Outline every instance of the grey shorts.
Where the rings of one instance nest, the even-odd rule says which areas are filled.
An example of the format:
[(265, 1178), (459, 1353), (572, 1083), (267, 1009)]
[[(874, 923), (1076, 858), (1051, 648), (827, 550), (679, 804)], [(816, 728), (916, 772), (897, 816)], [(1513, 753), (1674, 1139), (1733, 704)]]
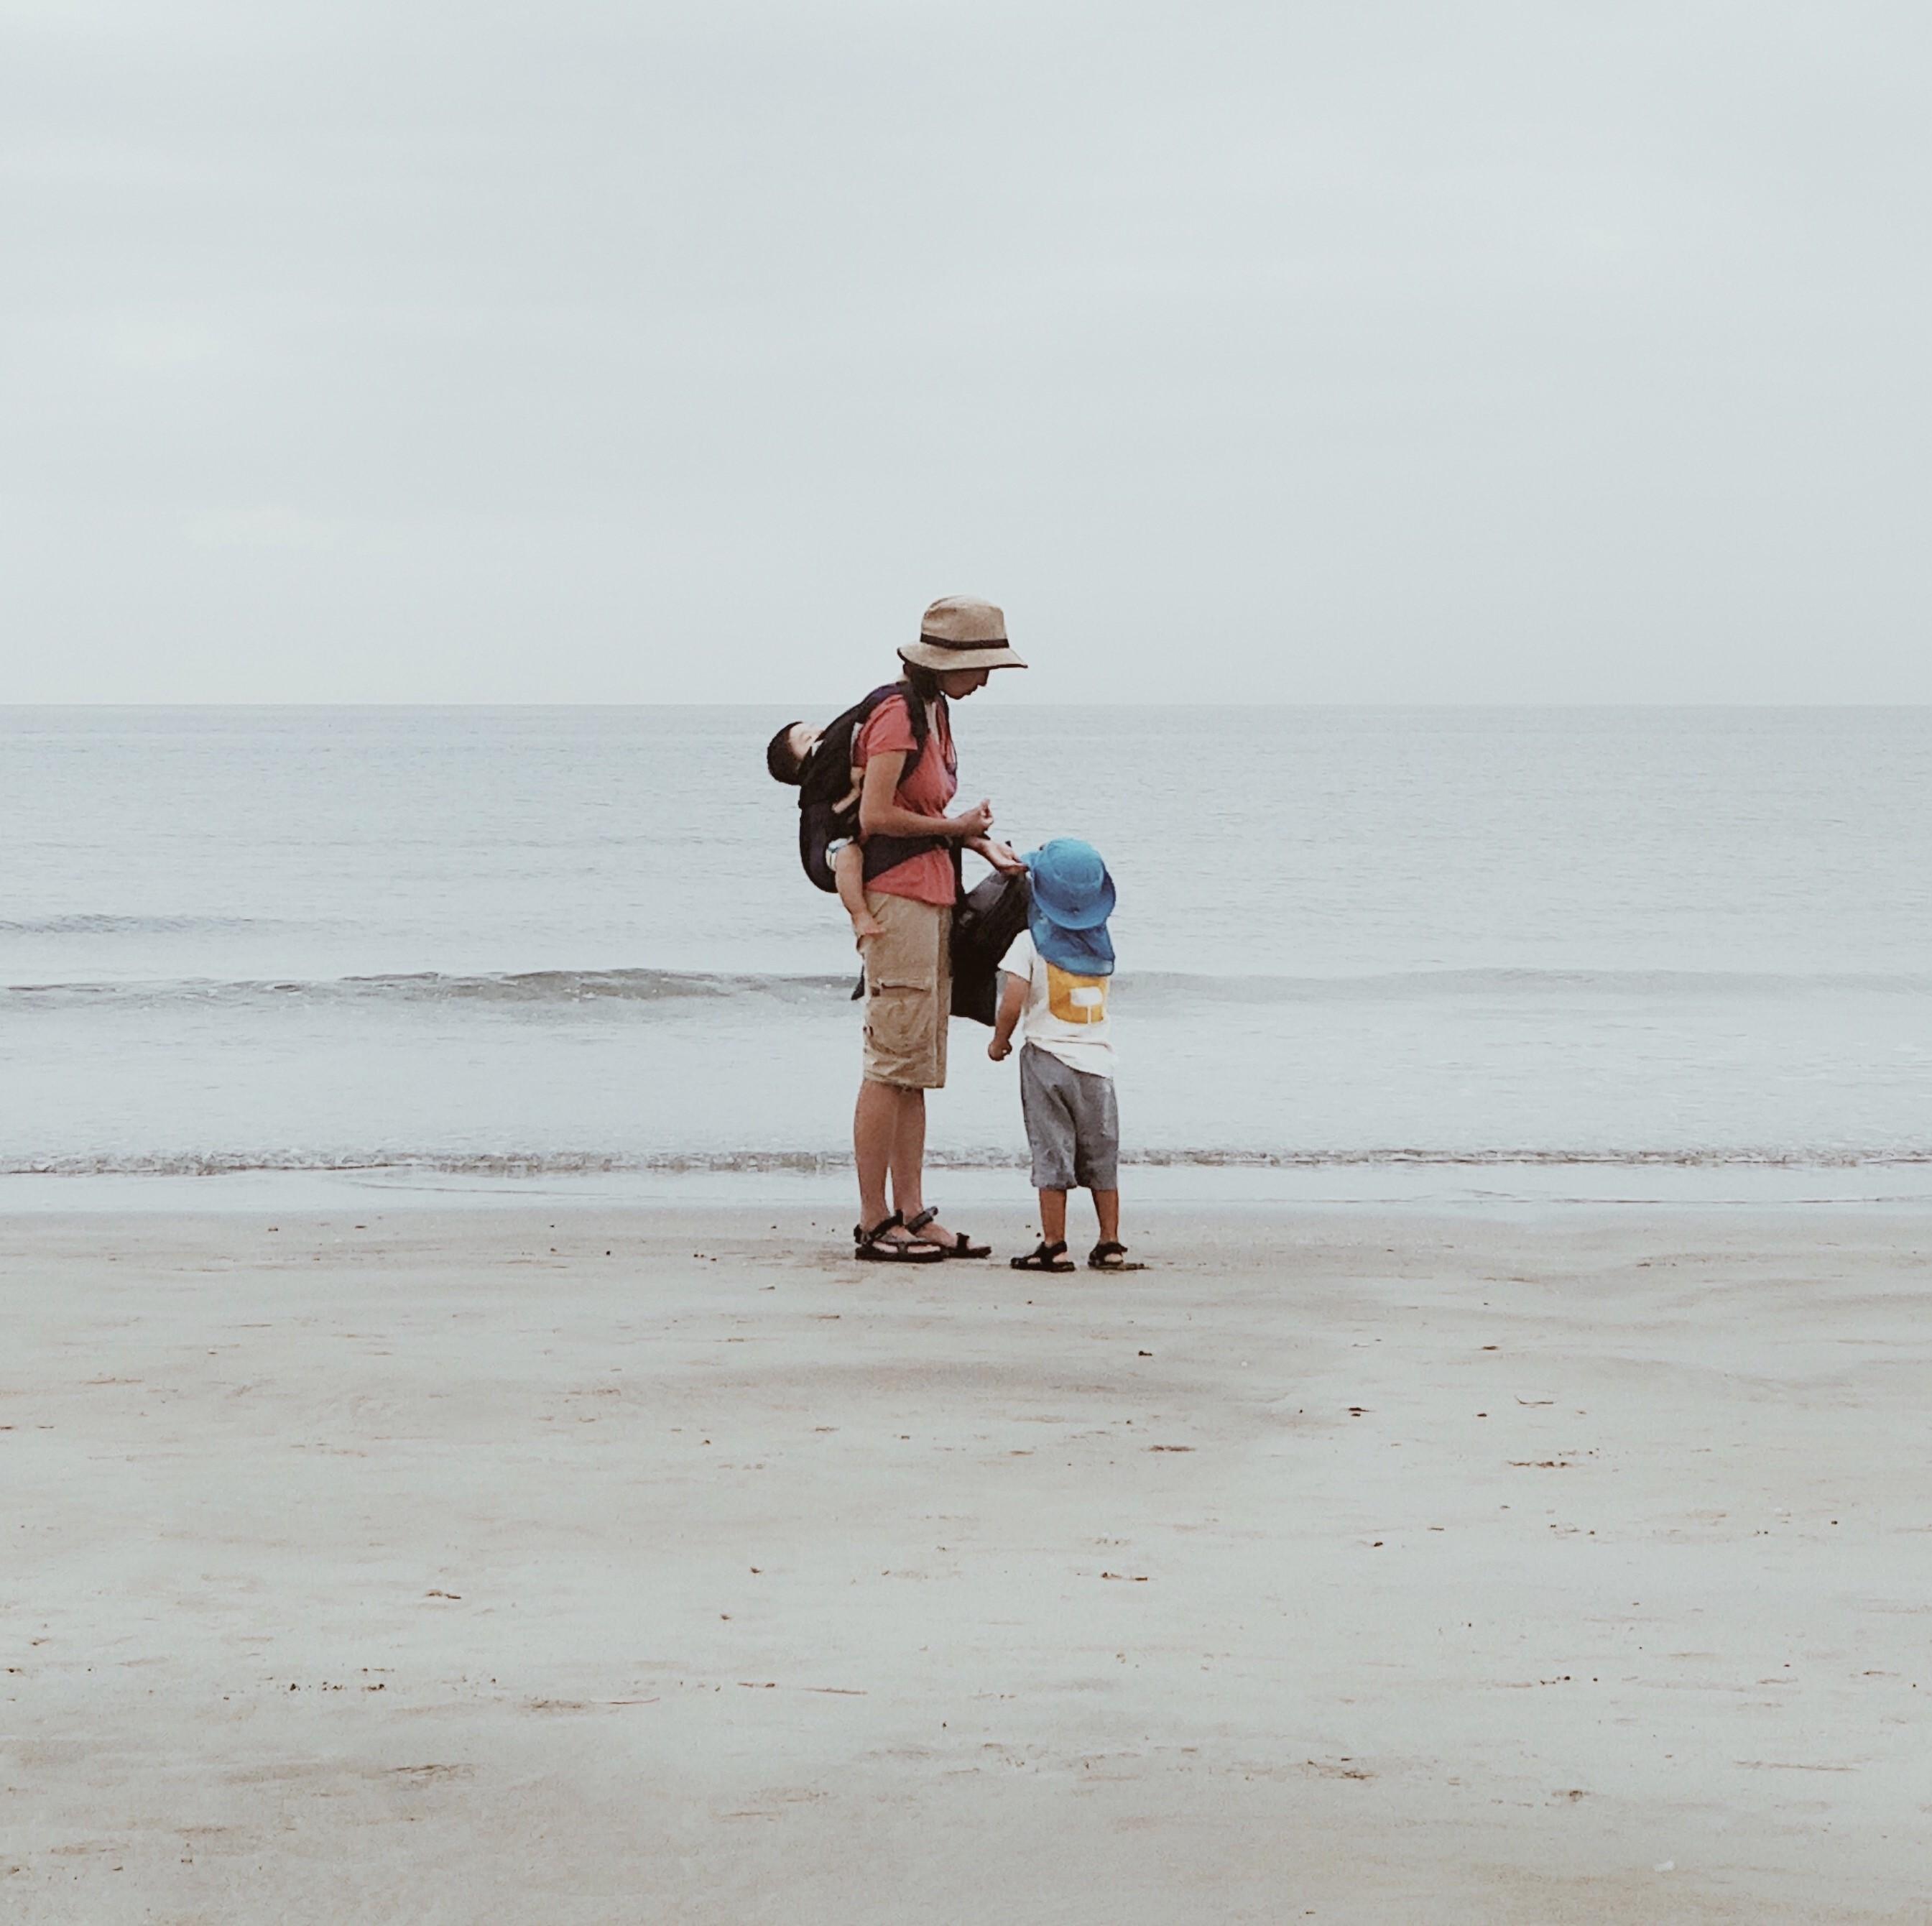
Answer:
[(1065, 1190), (1078, 1188), (1106, 1191), (1118, 1188), (1118, 1125), (1114, 1078), (1076, 1070), (1052, 1053), (1029, 1044), (1021, 1052), (1019, 1070), (1023, 1115), (1032, 1156), (1032, 1182), (1036, 1190)]

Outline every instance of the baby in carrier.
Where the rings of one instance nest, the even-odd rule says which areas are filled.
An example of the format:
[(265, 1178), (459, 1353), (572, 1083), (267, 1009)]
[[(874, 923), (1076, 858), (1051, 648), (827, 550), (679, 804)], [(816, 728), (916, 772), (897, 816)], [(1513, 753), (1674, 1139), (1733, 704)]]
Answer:
[[(824, 845), (838, 898), (848, 915), (856, 942), (883, 933), (883, 927), (866, 906), (863, 870), (863, 852), (856, 834), (862, 770), (847, 761), (845, 792), (830, 801), (830, 827), (836, 832)], [(774, 735), (766, 749), (769, 773), (778, 781), (801, 787), (814, 774), (814, 761), (826, 732), (802, 721), (789, 724)], [(844, 732), (848, 756), (853, 733)]]

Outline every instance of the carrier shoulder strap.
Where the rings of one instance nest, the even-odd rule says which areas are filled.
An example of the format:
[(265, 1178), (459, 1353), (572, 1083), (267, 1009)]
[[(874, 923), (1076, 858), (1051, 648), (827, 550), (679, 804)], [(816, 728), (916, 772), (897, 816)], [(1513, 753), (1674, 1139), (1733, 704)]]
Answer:
[[(925, 703), (916, 701), (906, 684), (897, 681), (874, 690), (849, 712), (854, 718), (851, 734), (854, 740), (885, 701), (897, 696), (904, 701), (914, 741), (914, 756), (923, 753), (931, 726)], [(945, 699), (943, 696), (938, 699), (943, 710)]]
[[(862, 875), (868, 881), (919, 855), (934, 851), (949, 852), (953, 870), (956, 897), (962, 893), (962, 851), (957, 838), (946, 837), (891, 837), (876, 835), (862, 839)], [(904, 684), (896, 684), (874, 695), (903, 697), (915, 744), (910, 759), (914, 762), (923, 753), (931, 733), (932, 721), (924, 703), (916, 701)], [(944, 695), (937, 697), (935, 706), (950, 741), (950, 719)]]

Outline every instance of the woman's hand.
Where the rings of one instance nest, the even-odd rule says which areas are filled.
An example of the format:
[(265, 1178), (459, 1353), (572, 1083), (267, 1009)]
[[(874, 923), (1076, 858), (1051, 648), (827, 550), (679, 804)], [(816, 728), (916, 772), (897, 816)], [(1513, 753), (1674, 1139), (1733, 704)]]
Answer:
[(994, 820), (990, 799), (982, 799), (977, 804), (950, 819), (952, 832), (967, 843), (987, 837)]
[(988, 839), (982, 839), (969, 846), (998, 871), (1010, 874), (1023, 872), (1026, 867), (1023, 861), (1010, 846), (1004, 843)]

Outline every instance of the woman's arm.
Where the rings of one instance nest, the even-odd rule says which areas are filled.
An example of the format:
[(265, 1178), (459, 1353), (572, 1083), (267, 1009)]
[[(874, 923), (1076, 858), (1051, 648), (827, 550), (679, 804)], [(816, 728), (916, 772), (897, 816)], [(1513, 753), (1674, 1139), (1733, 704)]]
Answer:
[(904, 837), (950, 837), (965, 840), (986, 837), (993, 820), (990, 803), (983, 801), (958, 816), (940, 818), (920, 815), (899, 807), (895, 798), (909, 752), (898, 751), (875, 753), (866, 765), (860, 804), (860, 826), (862, 834)]

